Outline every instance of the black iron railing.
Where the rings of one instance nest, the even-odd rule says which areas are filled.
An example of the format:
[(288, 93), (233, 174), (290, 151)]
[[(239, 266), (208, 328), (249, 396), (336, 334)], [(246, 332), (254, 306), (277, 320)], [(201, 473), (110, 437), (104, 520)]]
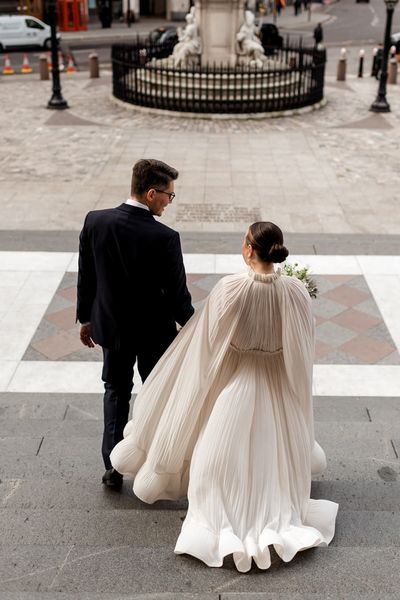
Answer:
[(261, 69), (240, 65), (232, 66), (196, 64), (189, 68), (178, 68), (165, 58), (172, 54), (173, 44), (165, 45), (158, 45), (146, 39), (137, 38), (134, 44), (116, 44), (112, 46), (113, 84), (113, 95), (123, 101), (137, 105), (173, 111), (201, 113), (251, 113), (278, 112), (312, 105), (322, 100), (324, 89), (324, 76), (326, 57), (325, 51), (310, 47), (303, 47), (301, 42), (293, 46), (287, 41), (283, 48), (275, 50), (273, 54), (268, 56), (269, 62)]

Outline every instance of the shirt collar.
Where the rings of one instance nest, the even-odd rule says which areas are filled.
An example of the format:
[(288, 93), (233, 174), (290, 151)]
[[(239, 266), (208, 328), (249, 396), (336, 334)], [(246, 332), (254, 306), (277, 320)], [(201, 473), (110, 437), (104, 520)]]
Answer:
[(151, 210), (147, 206), (142, 203), (141, 203), (134, 199), (130, 198), (128, 199), (127, 199), (125, 203), (132, 206), (144, 209), (145, 210), (149, 211)]

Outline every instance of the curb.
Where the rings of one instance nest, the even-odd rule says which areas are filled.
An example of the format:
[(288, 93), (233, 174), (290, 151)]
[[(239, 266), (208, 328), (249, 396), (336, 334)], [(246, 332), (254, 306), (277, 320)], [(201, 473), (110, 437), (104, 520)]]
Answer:
[(260, 113), (221, 114), (205, 113), (195, 113), (172, 111), (160, 109), (145, 107), (128, 103), (121, 100), (110, 94), (109, 99), (118, 106), (129, 110), (133, 110), (145, 114), (157, 116), (185, 118), (191, 119), (216, 121), (233, 120), (261, 120), (277, 118), (291, 117), (309, 113), (321, 109), (326, 106), (327, 102), (325, 97), (319, 102), (313, 105), (300, 108), (283, 111)]

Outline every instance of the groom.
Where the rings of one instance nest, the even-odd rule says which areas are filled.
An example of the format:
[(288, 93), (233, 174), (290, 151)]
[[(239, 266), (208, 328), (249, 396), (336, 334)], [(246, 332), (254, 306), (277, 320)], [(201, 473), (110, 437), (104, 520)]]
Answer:
[(133, 381), (133, 368), (136, 361), (139, 373), (143, 382), (177, 334), (176, 323), (183, 326), (194, 312), (187, 287), (179, 234), (156, 220), (175, 197), (174, 185), (179, 173), (167, 164), (154, 159), (138, 160), (133, 168), (130, 199), (116, 208), (88, 212), (80, 237), (77, 310), (77, 319), (81, 323), (80, 338), (84, 346), (93, 347), (95, 342), (103, 347), (104, 415), (104, 428), (102, 453), (106, 471), (102, 480), (109, 488), (120, 489), (123, 477), (112, 468), (109, 457), (112, 449), (123, 437), (123, 430), (127, 422)]

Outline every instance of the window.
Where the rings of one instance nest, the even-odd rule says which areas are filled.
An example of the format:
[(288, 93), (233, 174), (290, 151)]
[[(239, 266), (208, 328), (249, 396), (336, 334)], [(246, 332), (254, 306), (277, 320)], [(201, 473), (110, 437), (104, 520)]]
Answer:
[(32, 19), (27, 18), (26, 20), (26, 24), (28, 28), (36, 29), (40, 29), (41, 30), (45, 28), (38, 22)]

